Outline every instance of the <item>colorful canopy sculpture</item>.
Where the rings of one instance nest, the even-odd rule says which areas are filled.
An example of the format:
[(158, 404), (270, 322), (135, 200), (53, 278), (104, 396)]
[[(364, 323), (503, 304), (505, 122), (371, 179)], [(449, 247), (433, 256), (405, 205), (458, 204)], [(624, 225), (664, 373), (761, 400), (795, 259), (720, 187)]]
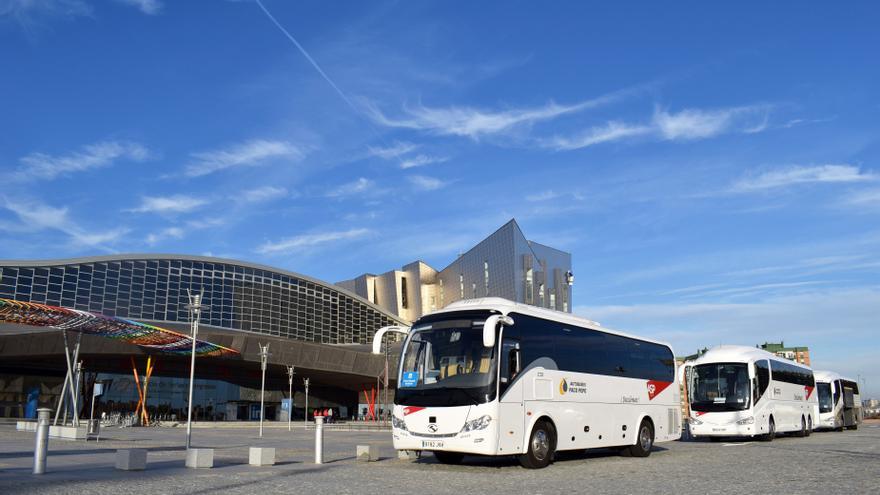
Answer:
[[(47, 327), (74, 331), (118, 340), (168, 354), (189, 355), (192, 348), (192, 339), (187, 335), (151, 325), (121, 318), (111, 317), (79, 310), (0, 298), (0, 322), (42, 327)], [(223, 356), (239, 354), (238, 351), (201, 340), (196, 340), (196, 356)]]

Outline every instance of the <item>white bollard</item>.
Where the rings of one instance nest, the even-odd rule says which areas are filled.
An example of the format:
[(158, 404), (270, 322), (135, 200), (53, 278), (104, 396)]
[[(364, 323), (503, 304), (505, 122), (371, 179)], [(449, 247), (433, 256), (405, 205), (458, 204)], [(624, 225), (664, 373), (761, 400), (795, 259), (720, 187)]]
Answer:
[(315, 416), (315, 430), (316, 434), (315, 441), (315, 464), (323, 464), (323, 416)]
[(46, 461), (48, 446), (48, 440), (49, 422), (51, 413), (51, 409), (41, 407), (38, 411), (38, 420), (37, 424), (34, 457), (33, 474), (44, 474), (46, 467)]

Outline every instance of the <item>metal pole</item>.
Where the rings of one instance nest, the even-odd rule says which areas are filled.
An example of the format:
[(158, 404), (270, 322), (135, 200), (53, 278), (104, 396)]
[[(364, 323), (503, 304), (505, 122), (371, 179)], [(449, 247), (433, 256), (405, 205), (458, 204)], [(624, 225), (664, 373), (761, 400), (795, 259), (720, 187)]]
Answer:
[(269, 343), (264, 346), (259, 344), (260, 348), (261, 366), (262, 373), (261, 386), (260, 414), (259, 435), (261, 439), (263, 436), (264, 408), (265, 379), (267, 363)]
[(387, 332), (383, 335), (383, 339), (385, 346), (385, 358), (384, 381), (384, 393), (383, 416), (383, 424), (387, 423), (387, 414), (388, 396), (389, 374), (389, 360), (388, 351)]
[(192, 417), (194, 380), (194, 375), (196, 351), (196, 347), (201, 305), (201, 294), (192, 295), (190, 292), (189, 296), (190, 302), (190, 309), (192, 313), (192, 337), (191, 364), (189, 386), (188, 412), (187, 419), (186, 448), (190, 449), (191, 445)]
[(315, 464), (323, 464), (323, 416), (315, 416), (315, 429), (316, 433), (315, 440)]
[[(74, 426), (79, 426), (79, 416), (78, 401), (80, 390), (80, 386), (82, 379), (82, 361), (77, 361), (75, 367), (75, 382), (73, 408), (73, 422)], [(77, 352), (79, 347), (79, 344), (77, 344)]]
[[(54, 418), (53, 425), (57, 425), (58, 421), (62, 408), (66, 405), (66, 400), (67, 390), (69, 379), (68, 375), (65, 376), (62, 389), (59, 397), (57, 406)], [(65, 348), (65, 354), (67, 351)]]
[(51, 413), (51, 409), (47, 408), (38, 408), (38, 420), (36, 434), (34, 457), (33, 474), (44, 474), (46, 467), (46, 461), (48, 446), (48, 440), (49, 422)]
[(295, 373), (294, 370), (295, 366), (289, 365), (287, 367), (289, 382), (289, 397), (288, 422), (288, 430), (291, 431), (291, 424), (294, 405), (292, 390), (293, 377)]
[(305, 390), (305, 397), (304, 420), (304, 426), (307, 426), (308, 418), (309, 391), (309, 378), (304, 378)]
[[(68, 387), (67, 391), (71, 394), (71, 400), (75, 405), (75, 400), (73, 378), (74, 373), (71, 361), (71, 357), (67, 351), (69, 348), (67, 335), (67, 331), (63, 329), (62, 333), (64, 342), (66, 363), (68, 372), (67, 377), (68, 383)], [(62, 424), (66, 424), (67, 418), (68, 408), (65, 408), (65, 412), (64, 419)], [(78, 340), (76, 349), (74, 352), (74, 361), (76, 360), (78, 353), (78, 346), (79, 342)], [(69, 408), (70, 404), (66, 403)]]

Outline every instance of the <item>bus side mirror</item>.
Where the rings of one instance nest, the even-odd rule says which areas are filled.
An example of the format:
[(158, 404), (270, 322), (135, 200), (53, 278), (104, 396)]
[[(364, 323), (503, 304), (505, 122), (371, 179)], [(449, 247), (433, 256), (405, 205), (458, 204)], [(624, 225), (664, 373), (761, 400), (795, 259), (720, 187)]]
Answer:
[(483, 331), (482, 335), (483, 341), (483, 346), (489, 348), (494, 347), (495, 343), (496, 328), (498, 323), (509, 326), (513, 325), (514, 321), (511, 317), (504, 315), (493, 315), (488, 317), (483, 326)]
[(410, 328), (411, 327), (391, 326), (387, 326), (381, 328), (374, 334), (372, 346), (372, 354), (381, 354), (381, 347), (383, 339), (385, 333), (389, 332), (407, 334)]

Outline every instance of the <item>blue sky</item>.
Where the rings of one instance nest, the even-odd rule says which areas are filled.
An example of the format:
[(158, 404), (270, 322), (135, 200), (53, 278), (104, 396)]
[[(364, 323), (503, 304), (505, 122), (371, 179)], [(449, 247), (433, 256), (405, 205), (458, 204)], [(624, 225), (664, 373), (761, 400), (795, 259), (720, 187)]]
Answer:
[(4, 178), (0, 198), (0, 258), (50, 258), (121, 252), (209, 254), (265, 263), (335, 282), (367, 271), (382, 272), (419, 258), (439, 268), (514, 216), (531, 239), (573, 252), (575, 312), (625, 330), (670, 340), (680, 354), (720, 343), (754, 344), (768, 340), (811, 346), (815, 366), (865, 377), (869, 395), (880, 396), (880, 164), (880, 82), (878, 8), (873, 2), (826, 5), (792, 3), (721, 6), (697, 2), (677, 5), (504, 2), (477, 5), (467, 2), (308, 2), (256, 1), (66, 0), (0, 0), (0, 165)]

